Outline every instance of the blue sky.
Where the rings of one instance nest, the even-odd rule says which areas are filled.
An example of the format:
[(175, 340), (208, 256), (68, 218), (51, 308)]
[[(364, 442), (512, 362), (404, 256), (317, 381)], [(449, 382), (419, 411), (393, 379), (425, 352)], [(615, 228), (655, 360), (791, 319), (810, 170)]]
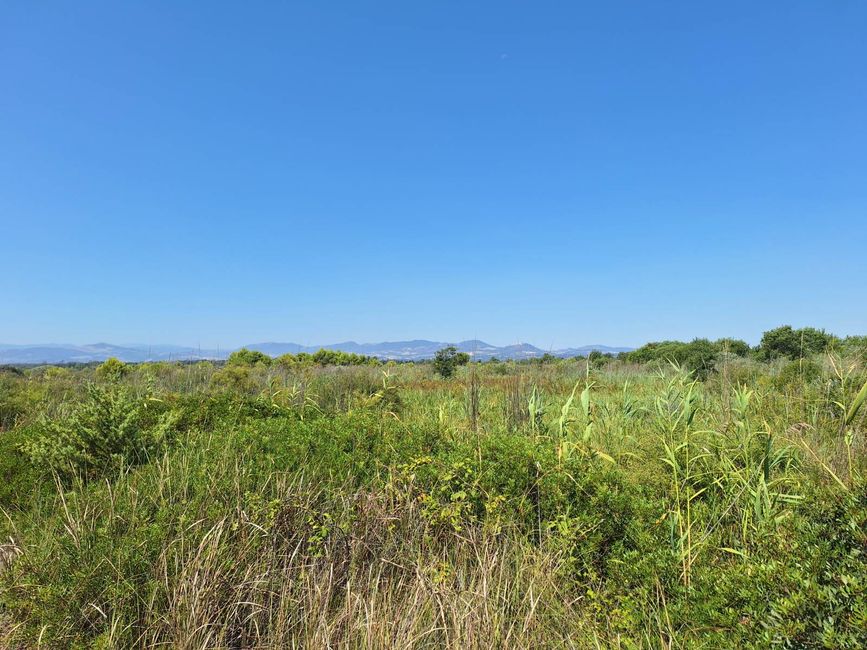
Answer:
[(0, 341), (7, 343), (112, 341), (231, 346), (265, 340), (317, 343), (425, 338), (451, 340), (479, 337), (498, 345), (525, 340), (546, 347), (599, 343), (634, 345), (651, 339), (736, 336), (755, 342), (763, 330), (780, 324), (815, 325), (842, 334), (867, 332), (867, 4), (858, 0), (703, 3), (683, 2), (273, 2), (3, 3), (0, 13)]

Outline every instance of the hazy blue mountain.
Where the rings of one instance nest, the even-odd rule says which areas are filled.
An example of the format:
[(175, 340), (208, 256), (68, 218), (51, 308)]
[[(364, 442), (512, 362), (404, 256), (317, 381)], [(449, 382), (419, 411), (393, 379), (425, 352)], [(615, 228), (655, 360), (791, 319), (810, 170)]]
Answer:
[(252, 344), (245, 346), (247, 349), (259, 351), (270, 356), (275, 357), (280, 356), (287, 353), (296, 354), (300, 352), (307, 352), (316, 351), (310, 349), (306, 346), (294, 343), (267, 342)]
[[(359, 343), (352, 341), (320, 345), (305, 345), (289, 342), (266, 342), (250, 344), (245, 347), (276, 357), (287, 353), (296, 354), (300, 352), (313, 353), (322, 348), (337, 350), (392, 360), (419, 360), (432, 358), (439, 349), (451, 345), (479, 360), (487, 360), (495, 357), (502, 360), (538, 358), (547, 353), (560, 357), (585, 356), (594, 350), (613, 353), (631, 350), (633, 348), (593, 345), (556, 350), (544, 350), (527, 343), (520, 343), (504, 346), (496, 346), (481, 340), (475, 339), (454, 343), (425, 340), (398, 341), (375, 343)], [(0, 364), (47, 364), (100, 362), (112, 356), (126, 362), (210, 359), (225, 359), (232, 350), (199, 349), (187, 346), (134, 344), (116, 345), (101, 342), (87, 345), (54, 344), (14, 345), (0, 344)]]
[(603, 353), (617, 354), (623, 352), (634, 350), (634, 348), (628, 347), (615, 347), (598, 344), (596, 345), (591, 345), (574, 348), (569, 348), (556, 351), (556, 355), (562, 357), (587, 356), (590, 352), (595, 351)]
[(497, 352), (502, 349), (477, 339), (468, 340), (457, 343), (455, 346), (459, 350), (467, 353), (474, 357), (479, 358), (486, 356), (496, 356)]
[(104, 343), (86, 345), (54, 344), (22, 345), (8, 345), (0, 344), (0, 363), (9, 364), (44, 364), (97, 362), (114, 357), (126, 362), (137, 362), (166, 360), (213, 359), (226, 356), (212, 350), (200, 350), (184, 346), (158, 345), (151, 346), (138, 344), (121, 346)]

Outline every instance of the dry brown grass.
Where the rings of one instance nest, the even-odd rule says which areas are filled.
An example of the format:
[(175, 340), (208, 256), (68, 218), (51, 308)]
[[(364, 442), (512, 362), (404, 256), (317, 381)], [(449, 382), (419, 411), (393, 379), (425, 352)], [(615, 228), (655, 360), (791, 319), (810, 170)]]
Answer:
[[(502, 648), (585, 647), (577, 641), (580, 610), (571, 608), (557, 586), (557, 555), (533, 549), (519, 539), (474, 528), (463, 533), (429, 526), (419, 514), (416, 503), (402, 496), (362, 493), (341, 503), (343, 511), (334, 515), (341, 532), (320, 545), (297, 534), (320, 498), (314, 486), (298, 483), (285, 486), (286, 496), (269, 531), (251, 522), (240, 529), (224, 519), (208, 529), (198, 545), (186, 547), (183, 535), (167, 546), (153, 572), (163, 576), (164, 603), (142, 603), (141, 635), (134, 642), (139, 647), (212, 648)], [(110, 647), (122, 647), (126, 632), (117, 624), (106, 641)], [(576, 626), (563, 625), (571, 618)]]

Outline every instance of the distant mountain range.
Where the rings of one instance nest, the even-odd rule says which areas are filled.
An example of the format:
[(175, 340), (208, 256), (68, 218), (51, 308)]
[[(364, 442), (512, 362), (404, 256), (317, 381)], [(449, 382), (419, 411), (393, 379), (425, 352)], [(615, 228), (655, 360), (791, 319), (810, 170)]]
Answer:
[(85, 363), (104, 360), (113, 356), (125, 362), (142, 362), (147, 361), (193, 359), (214, 359), (225, 358), (231, 350), (227, 352), (212, 350), (200, 350), (188, 347), (169, 345), (158, 345), (152, 346), (136, 344), (116, 345), (105, 343), (97, 343), (86, 345), (50, 344), (22, 345), (10, 345), (0, 344), (0, 364), (45, 364), (68, 363)]
[[(617, 353), (634, 349), (627, 347), (614, 347), (603, 345), (588, 345), (580, 347), (552, 350), (545, 350), (526, 343), (503, 346), (495, 346), (479, 340), (469, 340), (456, 343), (439, 342), (426, 340), (404, 341), (360, 344), (352, 341), (333, 344), (309, 346), (292, 343), (270, 342), (250, 344), (244, 347), (276, 357), (288, 353), (296, 354), (300, 352), (313, 353), (322, 348), (349, 352), (391, 360), (413, 361), (432, 358), (439, 349), (451, 345), (477, 359), (487, 360), (495, 357), (499, 359), (526, 359), (540, 357), (547, 353), (559, 357), (585, 356), (594, 350), (606, 353)], [(115, 345), (104, 343), (86, 345), (45, 344), (23, 345), (12, 345), (0, 344), (0, 364), (47, 364), (99, 362), (111, 357), (127, 362), (162, 361), (179, 360), (225, 359), (234, 349), (223, 350), (205, 349), (171, 345), (153, 345), (137, 344)]]

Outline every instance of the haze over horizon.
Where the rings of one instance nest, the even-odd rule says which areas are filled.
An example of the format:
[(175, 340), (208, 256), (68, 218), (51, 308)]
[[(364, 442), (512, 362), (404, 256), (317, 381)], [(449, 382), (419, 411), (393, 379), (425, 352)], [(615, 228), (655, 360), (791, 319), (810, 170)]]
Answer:
[(489, 2), (473, 4), (340, 3), (148, 5), (5, 3), (0, 13), (0, 196), (0, 343), (9, 344), (140, 341), (210, 348), (268, 341), (307, 343), (480, 339), (499, 346), (524, 340), (545, 349), (600, 344), (636, 347), (650, 340), (734, 337), (757, 343), (762, 332), (782, 324), (820, 327), (839, 335), (867, 333), (865, 270), (867, 195), (867, 7), (864, 3), (736, 2), (704, 7), (684, 0), (663, 5)]
[[(38, 347), (42, 346), (55, 347), (72, 346), (76, 347), (101, 346), (124, 347), (141, 349), (150, 348), (176, 348), (186, 350), (217, 350), (227, 353), (245, 347), (253, 347), (265, 345), (297, 346), (310, 349), (335, 348), (346, 345), (375, 346), (402, 343), (427, 342), (448, 345), (468, 343), (475, 341), (497, 347), (529, 345), (544, 351), (552, 351), (594, 347), (603, 348), (634, 349), (652, 341), (675, 340), (670, 337), (663, 337), (627, 343), (593, 339), (588, 342), (574, 342), (563, 345), (542, 345), (530, 338), (526, 338), (508, 341), (499, 341), (486, 337), (460, 337), (456, 338), (408, 336), (401, 338), (374, 340), (361, 340), (350, 338), (329, 341), (305, 340), (291, 340), (287, 338), (274, 337), (259, 340), (241, 339), (240, 343), (207, 345), (169, 341), (73, 341), (28, 341), (20, 342), (0, 341), (0, 349), (11, 347)], [(761, 337), (761, 333), (751, 337), (739, 337), (721, 336), (716, 338), (740, 338), (752, 346), (758, 345)], [(843, 333), (828, 331), (839, 336), (860, 335), (855, 332)], [(705, 336), (696, 336), (691, 338), (709, 338)]]
[[(540, 348), (527, 343), (498, 346), (479, 340), (451, 341), (409, 340), (405, 341), (370, 343), (342, 342), (307, 346), (295, 343), (264, 342), (246, 344), (244, 348), (261, 352), (274, 358), (302, 353), (313, 354), (325, 349), (387, 360), (415, 361), (434, 358), (441, 349), (452, 346), (478, 360), (518, 360), (544, 357), (547, 353), (562, 358), (585, 356), (594, 351), (615, 354), (633, 350), (629, 347), (594, 344), (563, 349)], [(29, 365), (100, 362), (112, 358), (127, 362), (134, 362), (209, 359), (214, 360), (225, 359), (238, 348), (211, 349), (196, 347), (182, 347), (171, 345), (147, 345), (135, 344), (120, 346), (103, 343), (77, 346), (71, 345), (5, 345), (0, 342), (0, 364)]]

